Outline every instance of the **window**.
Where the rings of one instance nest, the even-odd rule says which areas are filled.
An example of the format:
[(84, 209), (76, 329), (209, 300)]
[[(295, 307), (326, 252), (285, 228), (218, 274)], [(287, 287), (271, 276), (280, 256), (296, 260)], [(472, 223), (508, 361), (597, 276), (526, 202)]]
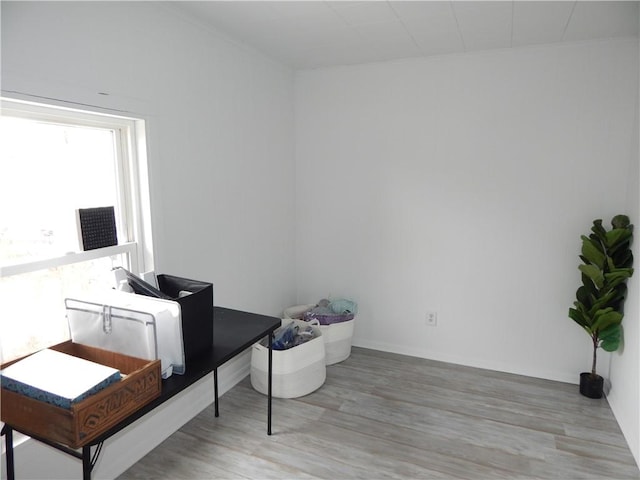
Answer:
[[(149, 203), (144, 140), (144, 124), (141, 120), (3, 99), (0, 125), (0, 361), (6, 361), (69, 338), (64, 308), (64, 298), (78, 296), (93, 290), (114, 287), (112, 267), (122, 266), (136, 273), (152, 270)], [(76, 209), (114, 206), (118, 245), (82, 252), (76, 221)]]

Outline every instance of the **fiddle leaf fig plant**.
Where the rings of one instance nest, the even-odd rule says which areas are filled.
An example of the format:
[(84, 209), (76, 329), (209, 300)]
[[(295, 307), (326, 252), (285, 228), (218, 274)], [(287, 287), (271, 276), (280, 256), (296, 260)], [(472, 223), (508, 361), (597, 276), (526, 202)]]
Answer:
[(633, 258), (631, 247), (633, 226), (626, 215), (617, 215), (611, 220), (612, 227), (609, 231), (604, 228), (600, 219), (594, 220), (590, 236), (581, 236), (582, 244), (580, 259), (584, 262), (578, 267), (581, 272), (582, 284), (577, 291), (574, 307), (569, 309), (569, 317), (582, 327), (590, 337), (593, 345), (593, 358), (591, 376), (596, 377), (596, 358), (598, 348), (611, 352), (615, 351), (619, 348), (622, 338), (623, 306), (627, 291), (626, 281), (633, 275)]

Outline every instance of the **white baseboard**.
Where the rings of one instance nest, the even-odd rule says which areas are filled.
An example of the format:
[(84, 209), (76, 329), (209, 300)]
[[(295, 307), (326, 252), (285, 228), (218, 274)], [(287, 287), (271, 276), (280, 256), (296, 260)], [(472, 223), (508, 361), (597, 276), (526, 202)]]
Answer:
[[(214, 395), (213, 374), (210, 374), (173, 398), (158, 407), (151, 413), (138, 420), (105, 442), (101, 455), (92, 474), (92, 478), (111, 480), (120, 475), (204, 409), (213, 403)], [(14, 448), (14, 455), (16, 478), (39, 480), (66, 480), (70, 478), (81, 478), (82, 472), (81, 461), (31, 439), (28, 439)], [(250, 373), (250, 348), (218, 369), (219, 393), (220, 397)], [(6, 478), (6, 462), (3, 454), (0, 460), (2, 465), (1, 478)], [(220, 398), (222, 404), (225, 398)]]
[(543, 372), (526, 369), (514, 369), (512, 365), (495, 362), (478, 361), (476, 359), (464, 358), (426, 350), (398, 345), (371, 341), (364, 339), (354, 339), (353, 346), (394, 353), (437, 361), (502, 372), (569, 383), (574, 384), (578, 383), (577, 375), (569, 375), (564, 372), (550, 371), (543, 371)]

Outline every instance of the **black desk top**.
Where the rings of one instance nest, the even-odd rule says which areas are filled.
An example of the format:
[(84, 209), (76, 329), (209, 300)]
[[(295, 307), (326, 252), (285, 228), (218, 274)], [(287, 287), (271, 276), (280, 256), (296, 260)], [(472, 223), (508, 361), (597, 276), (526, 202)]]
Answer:
[(162, 390), (160, 396), (136, 411), (124, 420), (91, 442), (90, 445), (95, 445), (107, 439), (146, 414), (195, 383), (264, 337), (268, 335), (280, 326), (282, 319), (220, 307), (214, 307), (214, 335), (213, 348), (196, 359), (186, 364), (186, 370), (184, 375), (175, 374), (162, 381)]

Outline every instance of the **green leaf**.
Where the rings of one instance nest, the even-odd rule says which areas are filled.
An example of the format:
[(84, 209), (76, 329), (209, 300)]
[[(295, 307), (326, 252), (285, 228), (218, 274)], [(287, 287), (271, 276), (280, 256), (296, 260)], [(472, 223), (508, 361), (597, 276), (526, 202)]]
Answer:
[(605, 281), (604, 284), (609, 289), (613, 288), (622, 283), (626, 282), (627, 279), (631, 277), (632, 273), (632, 269), (622, 268), (624, 269), (617, 269), (609, 273), (605, 273), (604, 276)]
[(623, 214), (620, 214), (613, 217), (611, 222), (614, 229), (623, 228), (629, 228), (633, 226), (631, 224), (630, 226), (630, 221), (628, 216)]
[(617, 257), (622, 253), (630, 250), (630, 240), (626, 240), (607, 247), (607, 252), (608, 256), (613, 257)]
[(604, 283), (604, 279), (603, 272), (597, 267), (593, 265), (580, 265), (579, 268), (593, 283), (597, 288), (602, 288)]
[(593, 221), (593, 225), (591, 229), (595, 236), (597, 238), (603, 241), (605, 240), (606, 236), (606, 231), (602, 225), (602, 219), (598, 219)]
[(621, 243), (625, 242), (631, 238), (632, 232), (629, 230), (621, 228), (617, 228), (606, 232), (606, 240), (605, 245), (610, 248), (612, 248)]
[(600, 346), (603, 350), (611, 352), (616, 350), (619, 348), (622, 336), (622, 329), (620, 324), (616, 324), (609, 327), (599, 332)]
[(604, 295), (592, 302), (591, 307), (589, 307), (588, 314), (593, 317), (598, 310), (602, 310), (608, 307), (614, 307), (610, 304), (615, 301), (619, 293), (616, 289), (612, 289)]
[(599, 244), (588, 238), (584, 236), (582, 236), (583, 243), (582, 248), (582, 254), (590, 263), (596, 265), (601, 271), (603, 268), (605, 263), (606, 257), (601, 248)]
[(621, 284), (614, 289), (616, 293), (615, 297), (610, 301), (607, 305), (613, 309), (618, 312), (623, 313), (623, 308), (626, 297), (627, 290), (625, 285)]
[(576, 309), (570, 307), (568, 316), (573, 320), (579, 325), (589, 332), (591, 332), (590, 326), (591, 322), (587, 319), (583, 313)]
[(619, 347), (621, 342), (621, 338), (607, 338), (609, 339), (602, 340), (600, 344), (600, 347), (604, 350), (610, 352), (616, 351)]
[(622, 328), (620, 324), (613, 324), (606, 328), (601, 330), (599, 333), (599, 338), (607, 338), (610, 336), (619, 336), (621, 332)]
[(594, 317), (594, 321), (592, 325), (592, 330), (597, 331), (595, 330), (601, 331), (612, 325), (618, 325), (621, 323), (623, 316), (620, 312), (615, 311), (610, 307), (603, 310), (598, 311)]
[(582, 285), (584, 288), (589, 294), (594, 296), (598, 294), (598, 290), (588, 276), (583, 273), (581, 275), (581, 281), (583, 285)]
[(616, 267), (621, 268), (628, 268), (632, 267), (633, 261), (633, 255), (630, 249), (626, 249), (615, 253), (611, 255), (613, 261)]
[(627, 291), (628, 289), (626, 283), (621, 283), (623, 284), (617, 285), (614, 289), (615, 293), (616, 291), (616, 295), (610, 302), (610, 306), (619, 311), (616, 307), (617, 304), (623, 302), (626, 297)]
[(586, 309), (590, 309), (592, 305), (592, 298), (589, 291), (588, 290), (585, 286), (580, 286), (576, 292), (576, 297), (578, 301), (586, 307)]

